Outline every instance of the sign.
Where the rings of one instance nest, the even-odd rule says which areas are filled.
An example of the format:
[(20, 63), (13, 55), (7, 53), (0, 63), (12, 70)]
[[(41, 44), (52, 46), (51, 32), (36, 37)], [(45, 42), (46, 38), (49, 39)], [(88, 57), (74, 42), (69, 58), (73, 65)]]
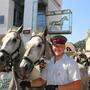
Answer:
[(55, 11), (51, 11), (47, 12), (46, 16), (47, 18), (47, 25), (49, 32), (49, 34), (60, 34), (58, 33), (63, 34), (71, 34), (72, 30), (72, 14), (71, 10), (67, 9), (65, 10)]

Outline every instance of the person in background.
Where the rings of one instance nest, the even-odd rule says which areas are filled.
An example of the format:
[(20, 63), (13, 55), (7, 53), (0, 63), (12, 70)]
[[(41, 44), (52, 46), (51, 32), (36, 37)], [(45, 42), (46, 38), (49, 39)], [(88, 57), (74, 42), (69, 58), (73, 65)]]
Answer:
[(45, 85), (46, 85), (45, 88), (45, 90), (81, 90), (81, 80), (80, 73), (77, 63), (75, 62), (76, 61), (67, 56), (64, 52), (65, 48), (65, 44), (67, 40), (67, 38), (61, 35), (55, 35), (51, 37), (50, 40), (52, 44), (52, 50), (54, 54), (54, 55), (49, 62), (42, 71), (42, 73), (41, 71), (42, 75), (41, 77), (37, 79), (32, 81), (31, 84), (32, 87), (39, 87)]
[(9, 85), (12, 78), (12, 73), (11, 69), (4, 68), (6, 67), (2, 65), (0, 65), (0, 90), (8, 90)]

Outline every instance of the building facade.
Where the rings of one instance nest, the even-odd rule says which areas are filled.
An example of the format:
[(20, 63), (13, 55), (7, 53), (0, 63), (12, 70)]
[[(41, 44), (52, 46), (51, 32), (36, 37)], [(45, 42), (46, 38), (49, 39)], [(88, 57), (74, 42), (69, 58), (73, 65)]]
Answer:
[(0, 37), (2, 37), (7, 31), (12, 25), (13, 27), (13, 23), (14, 9), (14, 1), (12, 0), (0, 0)]

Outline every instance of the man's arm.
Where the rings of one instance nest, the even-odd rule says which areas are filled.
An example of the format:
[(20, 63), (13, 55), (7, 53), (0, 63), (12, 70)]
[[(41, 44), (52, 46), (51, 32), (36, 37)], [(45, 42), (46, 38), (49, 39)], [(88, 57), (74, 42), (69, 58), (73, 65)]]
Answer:
[(81, 80), (76, 80), (78, 81), (75, 81), (71, 83), (64, 85), (59, 85), (57, 90), (81, 90)]

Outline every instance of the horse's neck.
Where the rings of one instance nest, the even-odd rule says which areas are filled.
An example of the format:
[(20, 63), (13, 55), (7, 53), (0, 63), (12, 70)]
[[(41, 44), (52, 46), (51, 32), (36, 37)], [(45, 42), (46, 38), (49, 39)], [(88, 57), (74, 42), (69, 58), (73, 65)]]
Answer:
[(18, 80), (18, 77), (20, 80), (20, 70), (19, 66), (23, 56), (25, 50), (24, 45), (22, 40), (21, 42), (21, 46), (19, 52), (20, 54), (18, 58), (17, 57), (15, 61), (14, 59), (14, 61), (12, 69), (13, 75), (14, 77), (12, 78), (14, 78), (17, 84)]
[(19, 51), (19, 55), (20, 53), (19, 57), (15, 58), (17, 60), (14, 60), (14, 64), (15, 68), (19, 68), (20, 63), (24, 54), (25, 50), (23, 40), (21, 40), (21, 45)]
[(22, 41), (20, 49), (20, 60), (21, 60), (24, 54), (25, 50), (25, 46), (23, 40)]

